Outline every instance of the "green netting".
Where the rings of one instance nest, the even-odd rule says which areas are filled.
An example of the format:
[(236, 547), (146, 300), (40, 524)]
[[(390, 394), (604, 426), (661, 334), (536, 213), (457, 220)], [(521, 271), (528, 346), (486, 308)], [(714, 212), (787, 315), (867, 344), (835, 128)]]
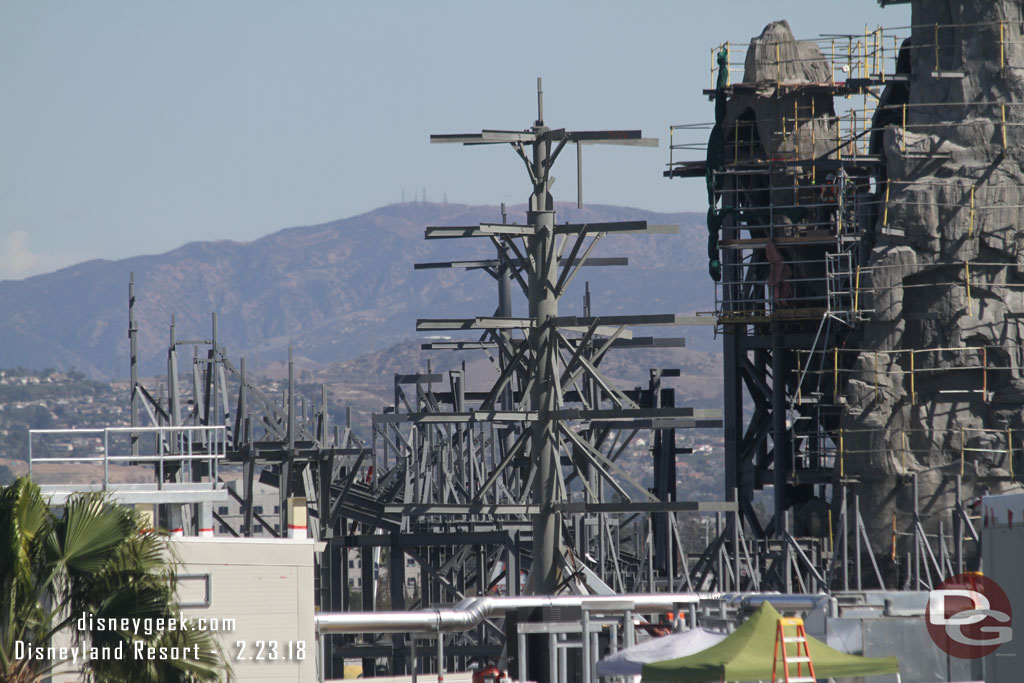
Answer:
[(706, 162), (706, 180), (709, 208), (707, 222), (709, 234), (708, 246), (709, 260), (709, 273), (713, 280), (717, 281), (721, 280), (721, 264), (718, 257), (718, 248), (719, 234), (725, 213), (728, 209), (724, 207), (720, 210), (717, 206), (718, 173), (724, 169), (724, 152), (725, 140), (722, 127), (726, 114), (726, 101), (725, 88), (728, 84), (728, 51), (722, 48), (717, 55), (718, 71), (715, 99), (715, 124), (708, 139)]

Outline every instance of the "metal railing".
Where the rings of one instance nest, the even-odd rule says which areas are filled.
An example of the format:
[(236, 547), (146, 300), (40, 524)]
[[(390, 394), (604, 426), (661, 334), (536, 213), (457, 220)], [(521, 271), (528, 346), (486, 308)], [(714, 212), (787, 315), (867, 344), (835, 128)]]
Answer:
[[(154, 462), (157, 466), (157, 490), (163, 488), (165, 468), (169, 464), (177, 464), (190, 469), (193, 461), (207, 461), (210, 473), (210, 487), (216, 490), (218, 479), (218, 462), (226, 457), (227, 443), (226, 427), (220, 426), (113, 427), (78, 429), (30, 429), (28, 437), (29, 474), (31, 478), (35, 464), (50, 463), (103, 463), (102, 490), (106, 491), (110, 486), (110, 465), (124, 463), (138, 464)], [(95, 434), (98, 441), (101, 435), (102, 450), (99, 455), (37, 456), (33, 453), (33, 436), (56, 436), (85, 437)], [(134, 436), (152, 434), (156, 436), (155, 454), (111, 455), (111, 435), (123, 435)]]
[[(866, 25), (863, 34), (830, 34), (811, 39), (794, 40), (793, 44), (816, 45), (821, 55), (800, 60), (807, 63), (818, 63), (824, 61), (829, 74), (829, 83), (841, 83), (851, 79), (865, 79), (874, 78), (884, 82), (887, 76), (896, 70), (896, 63), (901, 45), (913, 27), (877, 27), (870, 30)], [(716, 58), (721, 50), (725, 50), (727, 57), (726, 68), (728, 72), (727, 82), (731, 84), (742, 80), (745, 70), (747, 53), (750, 43), (729, 41), (710, 48), (709, 87), (713, 89), (718, 79), (719, 66)], [(783, 54), (783, 45), (788, 47), (789, 43), (767, 43), (762, 43), (763, 61), (768, 67), (774, 61), (776, 82), (785, 83), (783, 72), (784, 65), (799, 61)], [(927, 46), (931, 50), (938, 50), (938, 33), (935, 44)], [(1011, 44), (1005, 38), (1005, 31), (1000, 44)], [(914, 45), (913, 50), (925, 47)], [(953, 26), (940, 26), (945, 30)], [(946, 50), (951, 50), (951, 46), (946, 45)]]

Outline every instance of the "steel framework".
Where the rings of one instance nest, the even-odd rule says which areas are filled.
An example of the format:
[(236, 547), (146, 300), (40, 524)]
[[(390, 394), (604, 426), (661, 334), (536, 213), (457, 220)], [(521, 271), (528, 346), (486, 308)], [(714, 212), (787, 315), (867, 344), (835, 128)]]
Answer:
[[(599, 595), (692, 588), (691, 567), (680, 539), (678, 512), (733, 513), (734, 504), (676, 501), (676, 480), (677, 430), (721, 426), (717, 412), (678, 407), (670, 380), (678, 369), (651, 369), (647, 387), (621, 388), (600, 369), (611, 349), (684, 347), (684, 339), (635, 336), (630, 328), (710, 323), (710, 319), (671, 314), (603, 316), (592, 314), (588, 284), (581, 316), (559, 314), (559, 303), (582, 267), (627, 265), (626, 259), (593, 257), (594, 247), (608, 234), (673, 234), (678, 228), (631, 221), (616, 223), (556, 224), (550, 170), (567, 143), (584, 144), (655, 145), (636, 131), (569, 131), (549, 128), (543, 122), (543, 97), (538, 80), (538, 119), (530, 129), (432, 137), (433, 142), (511, 145), (524, 163), (533, 189), (525, 224), (510, 224), (503, 208), (501, 224), (426, 227), (426, 239), (484, 238), (496, 249), (493, 259), (422, 264), (418, 268), (484, 269), (496, 279), (497, 305), (493, 315), (468, 319), (419, 319), (418, 331), (467, 331), (468, 340), (425, 342), (423, 349), (483, 350), (493, 362), (496, 378), (485, 391), (471, 391), (464, 367), (443, 373), (431, 369), (394, 376), (394, 402), (372, 417), (367, 444), (357, 437), (350, 420), (331, 429), (326, 388), (310, 399), (300, 397), (290, 356), (288, 382), (279, 401), (266, 394), (247, 376), (244, 358), (236, 368), (218, 339), (216, 314), (210, 338), (181, 340), (171, 324), (165, 397), (146, 388), (138, 375), (134, 280), (129, 285), (132, 427), (142, 429), (143, 422), (169, 427), (222, 426), (226, 439), (225, 469), (240, 468), (241, 494), (228, 489), (245, 512), (237, 530), (215, 512), (212, 516), (235, 535), (250, 536), (256, 523), (272, 528), (253, 505), (254, 481), (278, 487), (281, 502), (278, 525), (287, 529), (287, 499), (296, 495), (308, 499), (311, 535), (325, 543), (318, 570), (319, 607), (324, 611), (434, 605), (492, 593), (552, 595), (562, 592)], [(365, 672), (383, 665), (394, 674), (439, 666), (434, 655), (416, 654), (415, 638), (399, 633), (384, 636), (326, 635), (325, 675), (339, 675), (346, 658), (363, 658)], [(477, 628), (448, 636), (443, 651), (449, 665), (502, 655), (517, 619), (507, 624), (485, 619)], [(635, 437), (650, 433), (654, 485), (649, 487), (624, 465), (636, 453)], [(187, 471), (164, 468), (163, 479), (209, 481), (216, 473), (196, 466)], [(181, 527), (198, 533), (205, 510), (199, 504), (184, 506)], [(540, 677), (548, 669), (543, 637), (529, 647)], [(358, 556), (361, 597), (356, 606), (349, 581)], [(183, 381), (178, 356), (191, 346), (192, 370)], [(517, 291), (526, 299), (527, 317), (512, 314)], [(407, 595), (409, 574), (418, 573), (418, 595)], [(163, 520), (177, 512), (167, 506)]]
[[(983, 440), (987, 457), (1001, 458), (1009, 477), (987, 476), (985, 481), (1013, 481), (1013, 430), (961, 428), (959, 435), (886, 426), (859, 430), (843, 429), (851, 413), (845, 397), (858, 358), (862, 323), (870, 319), (890, 274), (866, 263), (875, 241), (904, 235), (889, 215), (890, 194), (915, 185), (915, 180), (889, 178), (883, 138), (887, 129), (907, 137), (912, 50), (935, 50), (933, 79), (960, 77), (940, 69), (940, 53), (952, 52), (939, 38), (953, 27), (936, 25), (928, 46), (882, 30), (799, 42), (766, 29), (758, 45), (723, 44), (712, 49), (712, 87), (703, 93), (715, 102), (715, 120), (708, 142), (675, 141), (703, 126), (674, 126), (667, 177), (702, 177), (708, 186), (709, 270), (716, 283), (716, 323), (724, 341), (726, 497), (739, 505), (740, 530), (724, 528), (709, 552), (739, 536), (738, 552), (745, 553), (745, 535), (764, 560), (756, 562), (730, 554), (734, 567), (749, 563), (748, 575), (759, 589), (806, 590), (815, 583), (827, 591), (866, 587), (922, 590), (969, 566), (966, 556), (980, 541), (962, 490), (965, 460), (975, 455), (970, 444)], [(918, 403), (916, 389), (947, 363), (960, 371), (944, 393), (988, 402), (991, 378), (1014, 371), (1006, 359), (1016, 348), (973, 347), (888, 350), (900, 373), (875, 369), (874, 391), (877, 398), (880, 382), (904, 384), (910, 405)], [(871, 473), (853, 472), (848, 463), (866, 454), (848, 443), (868, 431), (889, 442), (902, 440), (900, 478), (906, 489), (905, 521), (892, 518), (892, 551), (880, 556), (877, 535), (870, 539), (857, 493), (871, 484)], [(923, 525), (917, 473), (906, 462), (917, 452), (944, 451), (951, 504), (937, 525)], [(971, 270), (984, 273), (982, 265), (965, 262), (946, 268), (938, 281), (908, 282), (905, 287), (963, 288), (970, 308)], [(967, 237), (975, 234), (975, 213), (981, 210), (974, 186), (959, 188)], [(771, 490), (774, 504), (766, 524), (755, 513), (755, 491)], [(998, 109), (962, 125), (992, 122), (1006, 138), (1006, 104)], [(732, 83), (732, 70), (738, 66), (761, 79)], [(676, 153), (700, 149), (706, 159), (680, 162)], [(901, 144), (900, 154), (911, 159), (928, 157)], [(1007, 264), (985, 263), (992, 272), (1006, 271)], [(999, 25), (999, 53), (1005, 59), (1003, 32)], [(920, 128), (941, 126), (929, 119)]]

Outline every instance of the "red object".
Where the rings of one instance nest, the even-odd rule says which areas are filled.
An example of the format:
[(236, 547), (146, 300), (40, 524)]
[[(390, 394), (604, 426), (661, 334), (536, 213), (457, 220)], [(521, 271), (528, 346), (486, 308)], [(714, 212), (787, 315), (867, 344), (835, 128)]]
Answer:
[(776, 305), (781, 306), (789, 306), (788, 300), (792, 295), (792, 288), (788, 281), (792, 274), (792, 270), (786, 263), (774, 243), (769, 240), (765, 245), (765, 250), (770, 266), (769, 276), (766, 284), (771, 287)]
[(946, 579), (930, 592), (925, 614), (925, 622), (930, 636), (937, 646), (946, 653), (959, 659), (974, 659), (989, 655), (1012, 638), (1012, 610), (1010, 601), (1004, 590), (994, 580), (979, 573), (967, 572)]
[(498, 683), (502, 677), (502, 673), (500, 669), (494, 666), (489, 666), (473, 674), (472, 679), (472, 683)]

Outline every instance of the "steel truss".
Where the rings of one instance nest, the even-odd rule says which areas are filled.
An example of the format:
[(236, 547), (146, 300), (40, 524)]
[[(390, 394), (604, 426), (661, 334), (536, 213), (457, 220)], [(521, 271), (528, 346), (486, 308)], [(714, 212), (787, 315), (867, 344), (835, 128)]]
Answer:
[[(684, 339), (634, 336), (631, 327), (707, 324), (709, 320), (671, 314), (600, 316), (592, 313), (588, 286), (582, 316), (560, 315), (558, 304), (583, 267), (626, 265), (626, 259), (592, 257), (596, 244), (608, 234), (672, 234), (678, 228), (631, 221), (616, 223), (556, 224), (550, 169), (566, 144), (657, 144), (634, 131), (573, 132), (545, 127), (539, 90), (538, 121), (526, 131), (491, 131), (465, 136), (433, 136), (432, 141), (511, 145), (525, 164), (533, 189), (526, 224), (494, 223), (470, 227), (426, 227), (426, 239), (485, 238), (495, 249), (494, 259), (424, 264), (419, 268), (479, 268), (495, 276), (498, 304), (492, 316), (467, 319), (420, 319), (419, 331), (464, 331), (469, 340), (424, 343), (424, 349), (481, 349), (493, 361), (496, 378), (486, 391), (469, 391), (465, 369), (395, 375), (393, 404), (372, 416), (369, 445), (356, 438), (351, 422), (331, 428), (325, 388), (308, 400), (298, 395), (291, 358), (287, 388), (279, 401), (265, 394), (247, 377), (244, 358), (236, 368), (218, 340), (216, 314), (210, 338), (179, 340), (172, 322), (168, 352), (167, 397), (156, 395), (138, 380), (133, 282), (130, 286), (129, 331), (132, 353), (132, 426), (141, 426), (143, 415), (156, 425), (226, 425), (228, 462), (241, 466), (244, 522), (233, 534), (247, 536), (268, 520), (252, 508), (255, 480), (280, 489), (279, 528), (287, 529), (287, 499), (296, 495), (308, 499), (311, 535), (327, 544), (318, 563), (318, 606), (322, 611), (374, 610), (385, 592), (393, 609), (442, 604), (489, 593), (553, 595), (560, 592), (607, 595), (692, 587), (691, 564), (680, 542), (678, 512), (710, 512), (732, 516), (734, 504), (676, 501), (675, 473), (677, 430), (722, 426), (717, 413), (676, 406), (675, 391), (664, 380), (679, 375), (676, 369), (652, 369), (647, 387), (621, 388), (600, 367), (611, 349), (684, 346)], [(325, 636), (327, 677), (340, 674), (345, 658), (362, 657), (365, 671), (408, 672), (418, 657), (420, 669), (437, 667), (436, 655), (417, 651), (408, 633), (383, 637)], [(502, 654), (510, 626), (499, 620), (445, 638), (444, 651), (449, 667)], [(654, 484), (650, 489), (623, 465), (637, 435), (644, 434), (652, 445)], [(357, 606), (349, 589), (350, 559), (359, 555), (361, 596)], [(192, 347), (191, 382), (182, 380), (178, 357)], [(511, 315), (517, 291), (527, 300), (528, 317)], [(185, 510), (185, 526), (198, 530), (196, 506)], [(418, 594), (407, 596), (406, 580), (418, 574)], [(542, 648), (531, 647), (531, 659), (548, 662)]]
[[(497, 306), (492, 316), (463, 319), (424, 318), (417, 322), (418, 331), (468, 333), (470, 339), (425, 343), (424, 349), (482, 349), (492, 361), (496, 378), (485, 391), (470, 391), (464, 369), (395, 376), (395, 403), (373, 417), (373, 447), (378, 456), (378, 471), (390, 475), (397, 491), (384, 506), (384, 519), (393, 520), (421, 574), (421, 606), (492, 593), (551, 595), (562, 592), (609, 595), (690, 584), (687, 563), (675, 521), (677, 511), (729, 511), (730, 504), (676, 501), (675, 468), (677, 429), (721, 426), (716, 415), (675, 405), (675, 391), (661, 382), (678, 370), (652, 370), (647, 388), (623, 389), (600, 369), (611, 349), (684, 346), (682, 339), (633, 336), (630, 326), (671, 326), (702, 321), (676, 315), (599, 316), (592, 313), (588, 287), (582, 316), (561, 316), (558, 305), (582, 267), (626, 265), (626, 259), (591, 257), (596, 244), (608, 234), (672, 234), (676, 226), (653, 226), (643, 222), (556, 224), (550, 168), (567, 144), (655, 144), (635, 131), (572, 132), (543, 125), (542, 95), (538, 89), (538, 120), (525, 131), (484, 131), (480, 134), (431, 136), (433, 142), (510, 145), (524, 163), (533, 189), (525, 224), (496, 223), (425, 228), (426, 239), (484, 238), (496, 250), (494, 259), (422, 264), (418, 268), (476, 268), (492, 274), (498, 286)], [(500, 654), (510, 627), (486, 622), (478, 629), (445, 638), (444, 653)], [(656, 486), (650, 489), (623, 467), (624, 456), (638, 434), (652, 432)], [(547, 672), (546, 639), (533, 639), (528, 657), (538, 676)], [(405, 671), (397, 650), (405, 636), (391, 636), (393, 671)], [(526, 299), (528, 316), (514, 318), (512, 302), (517, 291)], [(441, 536), (450, 540), (439, 547), (426, 542)]]

